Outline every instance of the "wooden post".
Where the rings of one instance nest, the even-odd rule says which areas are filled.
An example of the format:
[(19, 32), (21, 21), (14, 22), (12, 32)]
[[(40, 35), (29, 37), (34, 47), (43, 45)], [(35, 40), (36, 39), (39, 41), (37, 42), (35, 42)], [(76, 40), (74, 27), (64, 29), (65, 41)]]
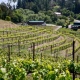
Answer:
[(30, 49), (29, 51), (29, 60), (30, 58)]
[(67, 58), (68, 50), (69, 49), (66, 49), (65, 58), (66, 59)]
[(10, 33), (11, 35), (11, 30)]
[(29, 55), (29, 60), (30, 58), (30, 48), (28, 49)]
[(8, 45), (8, 51), (7, 58), (7, 62), (10, 62), (10, 45)]
[(8, 36), (8, 30), (7, 32), (7, 38)]
[(3, 34), (4, 36), (4, 32), (3, 30)]
[(12, 43), (11, 45), (11, 55), (12, 53)]
[(12, 40), (13, 42), (13, 38), (12, 36)]
[(56, 63), (58, 60), (58, 53), (60, 52), (56, 52)]
[(18, 39), (18, 52), (19, 50), (18, 54), (20, 57), (20, 41)]
[(41, 52), (41, 62), (42, 60), (42, 50)]
[(2, 47), (4, 51), (4, 38), (2, 39), (3, 41), (3, 46)]
[(73, 61), (75, 61), (75, 41), (73, 41), (73, 46), (72, 44), (73, 48), (72, 50), (73, 52), (72, 51), (73, 56)]
[[(73, 52), (72, 51), (73, 59), (73, 64), (75, 61), (75, 41), (73, 40), (72, 50)], [(73, 80), (75, 80), (75, 72), (73, 68)]]
[(35, 58), (35, 43), (33, 41), (33, 62)]
[(52, 53), (52, 44), (51, 46), (51, 55)]
[(7, 39), (9, 42), (8, 34), (8, 30), (7, 33)]

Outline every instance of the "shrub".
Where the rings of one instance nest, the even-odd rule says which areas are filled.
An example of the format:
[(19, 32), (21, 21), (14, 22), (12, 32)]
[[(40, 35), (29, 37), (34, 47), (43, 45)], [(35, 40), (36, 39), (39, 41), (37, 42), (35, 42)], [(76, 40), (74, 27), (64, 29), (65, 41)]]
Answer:
[(11, 21), (11, 17), (10, 16), (6, 16), (5, 20), (7, 21)]

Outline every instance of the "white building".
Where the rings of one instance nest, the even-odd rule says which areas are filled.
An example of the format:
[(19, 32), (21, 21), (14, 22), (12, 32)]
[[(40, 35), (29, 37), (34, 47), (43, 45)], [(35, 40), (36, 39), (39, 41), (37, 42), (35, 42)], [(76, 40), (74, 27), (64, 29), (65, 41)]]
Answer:
[(54, 12), (54, 14), (58, 15), (56, 16), (61, 16), (61, 13), (59, 12)]

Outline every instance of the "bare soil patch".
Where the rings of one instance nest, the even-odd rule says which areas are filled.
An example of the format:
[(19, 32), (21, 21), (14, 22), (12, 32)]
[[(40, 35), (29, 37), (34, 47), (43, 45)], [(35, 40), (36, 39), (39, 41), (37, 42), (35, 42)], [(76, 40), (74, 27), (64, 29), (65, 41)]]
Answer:
[(59, 38), (53, 41), (47, 43), (41, 44), (37, 46), (35, 46), (35, 48), (40, 47), (45, 45), (52, 44), (56, 42), (58, 42), (64, 39), (63, 38), (61, 35)]
[(4, 28), (2, 29), (7, 28), (13, 28), (20, 27), (18, 25), (10, 21), (8, 21), (0, 20), (0, 28)]

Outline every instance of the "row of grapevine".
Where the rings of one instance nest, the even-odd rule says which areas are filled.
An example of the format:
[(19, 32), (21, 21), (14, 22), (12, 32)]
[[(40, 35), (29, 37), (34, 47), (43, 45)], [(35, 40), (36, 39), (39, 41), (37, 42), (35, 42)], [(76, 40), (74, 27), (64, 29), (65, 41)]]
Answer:
[[(14, 60), (9, 63), (6, 62), (6, 60), (2, 60), (2, 62), (0, 64), (2, 65), (0, 69), (0, 79), (9, 80), (26, 80), (30, 78), (32, 78), (32, 80), (42, 80), (40, 79), (47, 80), (72, 80), (71, 72), (72, 73), (73, 71), (73, 67), (75, 70), (75, 72), (80, 72), (80, 63), (73, 63), (72, 61), (68, 60), (64, 60), (60, 62), (54, 62), (50, 60), (45, 60), (45, 58), (42, 62), (38, 59), (35, 61), (29, 60), (27, 61), (26, 59), (22, 59), (18, 58), (19, 59)], [(77, 80), (79, 80), (79, 78), (74, 79)], [(30, 76), (28, 75), (31, 74)]]

